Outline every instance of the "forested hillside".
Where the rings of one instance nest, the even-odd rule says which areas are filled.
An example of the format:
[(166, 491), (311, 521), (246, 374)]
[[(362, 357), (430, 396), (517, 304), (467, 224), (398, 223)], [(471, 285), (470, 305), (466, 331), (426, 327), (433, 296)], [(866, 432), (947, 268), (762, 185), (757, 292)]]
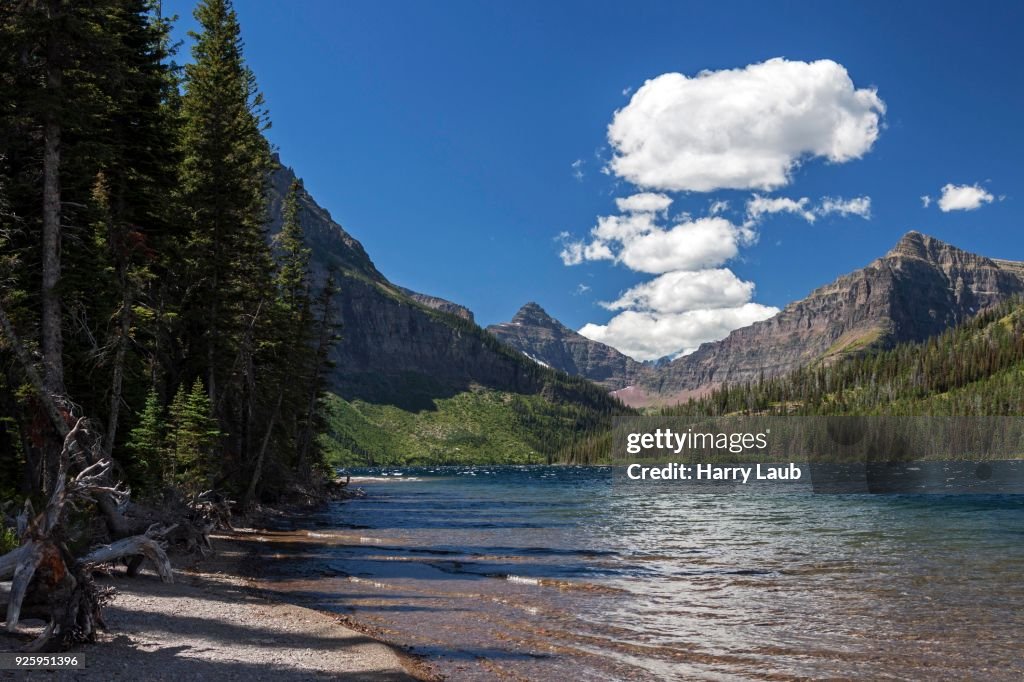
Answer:
[(826, 415), (1024, 415), (1024, 302), (1017, 298), (997, 306), (948, 331), (920, 343), (901, 345), (886, 351), (844, 358), (832, 364), (822, 363), (793, 372), (787, 376), (719, 387), (706, 397), (663, 410), (666, 415), (779, 414)]

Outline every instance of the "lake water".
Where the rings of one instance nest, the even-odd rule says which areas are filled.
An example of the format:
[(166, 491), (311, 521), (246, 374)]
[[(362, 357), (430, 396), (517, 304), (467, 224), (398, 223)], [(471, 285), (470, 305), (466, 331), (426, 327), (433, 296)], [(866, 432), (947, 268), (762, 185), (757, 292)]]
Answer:
[(367, 497), (337, 504), (309, 522), (306, 532), (314, 543), (271, 564), (266, 577), (275, 587), (310, 605), (345, 613), (425, 657), (450, 679), (604, 680), (841, 678), (846, 679), (1021, 679), (1024, 670), (1024, 497), (1009, 495), (815, 495), (805, 483), (739, 486), (695, 494), (690, 488), (668, 491), (613, 482), (610, 469), (595, 467), (460, 468), (354, 470)]

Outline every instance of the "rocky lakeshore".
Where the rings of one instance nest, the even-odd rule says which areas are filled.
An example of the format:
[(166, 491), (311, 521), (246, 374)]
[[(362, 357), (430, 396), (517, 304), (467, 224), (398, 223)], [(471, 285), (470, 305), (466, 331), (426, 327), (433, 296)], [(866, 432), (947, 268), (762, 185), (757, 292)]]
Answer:
[[(379, 682), (432, 679), (431, 674), (414, 659), (331, 614), (289, 604), (260, 581), (261, 558), (271, 555), (277, 534), (251, 529), (239, 529), (212, 537), (215, 554), (197, 564), (175, 564), (175, 583), (163, 584), (155, 573), (144, 570), (135, 578), (127, 578), (119, 567), (99, 582), (116, 590), (114, 601), (103, 610), (106, 626), (96, 644), (79, 647), (74, 651), (85, 658), (86, 669), (48, 673), (48, 680), (170, 680), (193, 679), (244, 680), (272, 678), (278, 680), (346, 679)], [(13, 651), (18, 642), (9, 637), (0, 639), (0, 651)], [(40, 674), (6, 672), (0, 672), (0, 679), (19, 679)]]

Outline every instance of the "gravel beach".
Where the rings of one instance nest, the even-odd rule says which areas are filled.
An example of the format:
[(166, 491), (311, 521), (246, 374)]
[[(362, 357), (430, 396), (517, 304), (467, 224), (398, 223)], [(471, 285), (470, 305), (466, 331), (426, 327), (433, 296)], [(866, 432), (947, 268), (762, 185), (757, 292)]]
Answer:
[[(416, 661), (386, 644), (342, 624), (337, 616), (264, 598), (253, 569), (259, 555), (252, 550), (267, 540), (257, 531), (242, 530), (213, 538), (216, 554), (193, 567), (175, 567), (175, 584), (162, 584), (154, 573), (147, 571), (128, 579), (119, 568), (99, 581), (118, 590), (114, 602), (103, 611), (108, 629), (100, 634), (96, 644), (76, 648), (86, 658), (86, 670), (51, 672), (0, 672), (0, 679), (23, 679), (131, 681), (148, 680), (307, 680), (336, 679), (381, 682), (430, 679), (428, 673), (417, 669)], [(17, 643), (9, 637), (0, 637), (0, 651), (11, 651)]]

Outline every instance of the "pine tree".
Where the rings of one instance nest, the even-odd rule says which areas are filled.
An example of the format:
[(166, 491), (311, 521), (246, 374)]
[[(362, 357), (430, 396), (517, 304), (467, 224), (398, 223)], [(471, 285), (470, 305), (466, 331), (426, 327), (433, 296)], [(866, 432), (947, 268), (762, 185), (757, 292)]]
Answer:
[(300, 218), (300, 207), (299, 198), (303, 188), (300, 180), (294, 179), (291, 184), (283, 202), (283, 221), (281, 230), (276, 239), (279, 254), (277, 260), (278, 266), (276, 282), (280, 298), (286, 309), (293, 315), (309, 309), (309, 272), (311, 251), (305, 244)]
[(125, 447), (133, 454), (135, 466), (139, 469), (139, 478), (152, 486), (171, 478), (160, 468), (165, 464), (166, 450), (166, 436), (167, 426), (162, 405), (155, 389), (151, 389), (146, 398), (145, 405), (136, 427), (131, 430)]
[(267, 125), (262, 96), (257, 89), (253, 73), (244, 65), (239, 23), (229, 0), (203, 0), (194, 12), (202, 31), (194, 33), (193, 62), (185, 67), (185, 91), (182, 100), (182, 194), (190, 227), (187, 253), (191, 270), (190, 286), (194, 293), (185, 303), (186, 321), (193, 325), (188, 334), (192, 357), (203, 360), (210, 399), (217, 406), (222, 383), (230, 380), (231, 365), (256, 312), (270, 272), (269, 254), (263, 237), (266, 214), (265, 181), (272, 164), (269, 146), (262, 133)]
[(171, 466), (170, 478), (187, 492), (194, 493), (211, 484), (216, 472), (211, 456), (213, 447), (221, 434), (212, 413), (212, 406), (202, 380), (197, 378), (188, 392), (184, 384), (180, 385), (170, 406), (169, 417), (168, 453)]
[(273, 262), (265, 232), (267, 175), (273, 164), (268, 143), (261, 132), (269, 125), (254, 75), (243, 62), (240, 28), (229, 0), (203, 0), (194, 12), (202, 30), (194, 34), (193, 63), (185, 67), (185, 90), (182, 100), (182, 138), (181, 193), (189, 229), (186, 248), (187, 271), (182, 307), (183, 333), (190, 374), (204, 376), (212, 405), (227, 435), (222, 445), (224, 470), (234, 476), (245, 470), (258, 455), (275, 400), (265, 395), (272, 387), (264, 386), (263, 364), (273, 363), (272, 350), (263, 345), (270, 335), (273, 301)]
[[(23, 337), (37, 339), (47, 393), (72, 397), (74, 402), (89, 405), (94, 416), (106, 419), (108, 454), (113, 448), (129, 359), (125, 329), (131, 329), (130, 319), (108, 327), (107, 323), (118, 310), (130, 312), (133, 306), (111, 292), (127, 293), (126, 281), (138, 258), (133, 244), (162, 217), (165, 199), (173, 186), (174, 155), (163, 110), (174, 84), (166, 61), (168, 24), (153, 15), (148, 0), (95, 0), (79, 3), (48, 1), (2, 4), (0, 12), (0, 136), (0, 178), (11, 201), (0, 228), (6, 254), (24, 263), (40, 263), (38, 271), (20, 267), (10, 291), (28, 292), (23, 315), (18, 302), (12, 307)], [(88, 230), (103, 228), (103, 240), (95, 241)], [(59, 448), (59, 439), (51, 433), (49, 451)]]

